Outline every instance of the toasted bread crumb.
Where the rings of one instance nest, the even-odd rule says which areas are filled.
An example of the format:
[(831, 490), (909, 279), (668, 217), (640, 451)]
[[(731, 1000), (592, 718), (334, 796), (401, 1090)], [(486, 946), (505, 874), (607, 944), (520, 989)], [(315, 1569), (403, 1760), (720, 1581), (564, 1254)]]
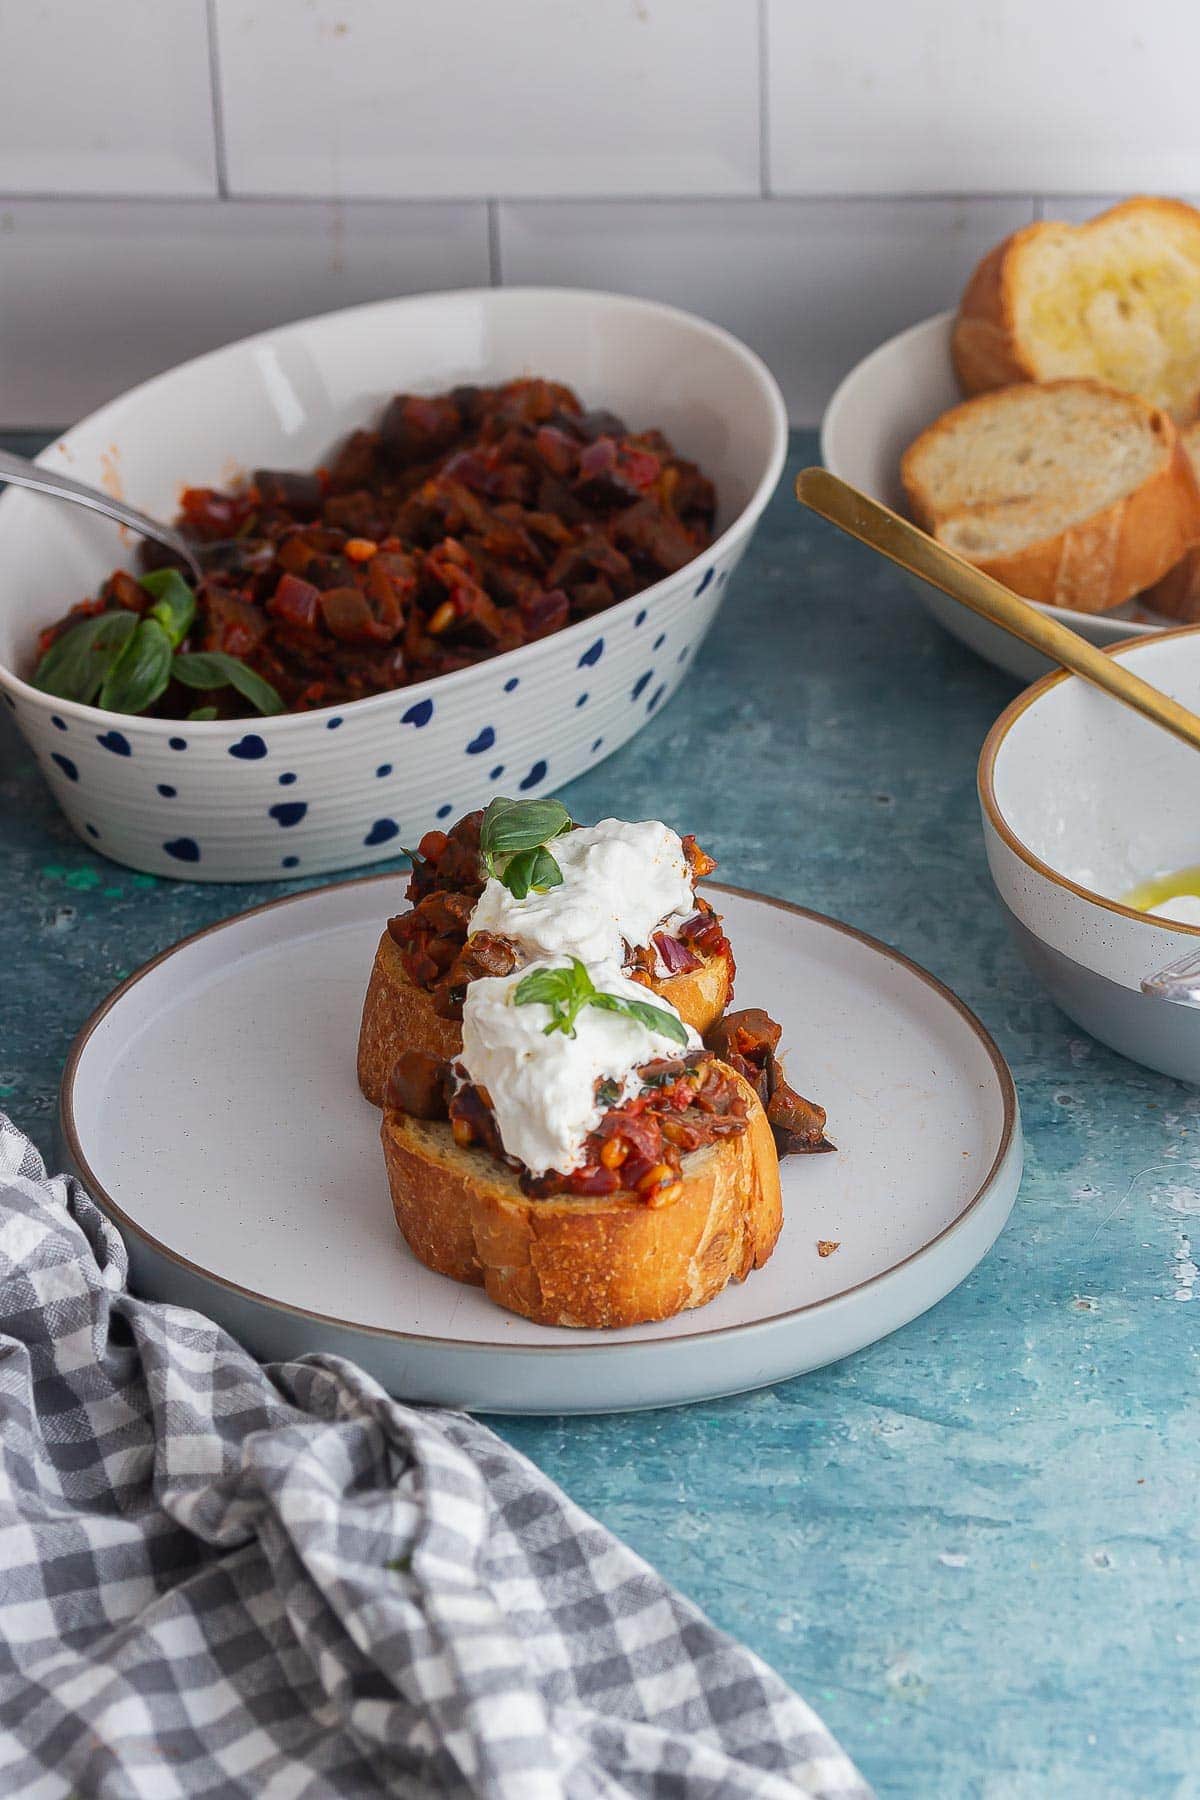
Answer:
[(840, 1241), (824, 1240), (818, 1240), (817, 1245), (818, 1256), (823, 1259), (830, 1256), (840, 1248)]

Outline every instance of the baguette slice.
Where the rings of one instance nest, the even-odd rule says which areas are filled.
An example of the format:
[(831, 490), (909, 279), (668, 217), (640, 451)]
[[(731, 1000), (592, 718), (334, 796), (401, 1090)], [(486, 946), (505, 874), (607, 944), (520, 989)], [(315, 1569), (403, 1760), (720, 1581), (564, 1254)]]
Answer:
[(382, 1142), (397, 1225), (413, 1253), (432, 1270), (485, 1290), (494, 1303), (544, 1325), (608, 1329), (659, 1320), (711, 1301), (732, 1280), (740, 1281), (770, 1258), (783, 1223), (778, 1158), (765, 1113), (749, 1085), (736, 1077), (749, 1103), (748, 1131), (683, 1157), (681, 1198), (671, 1204), (654, 1208), (635, 1195), (526, 1197), (511, 1169), (483, 1150), (456, 1146), (448, 1123), (415, 1119), (392, 1109), (383, 1113)]
[(1200, 489), (1170, 417), (1137, 397), (1086, 379), (1009, 387), (965, 402), (942, 415), (904, 452), (900, 475), (914, 517), (939, 540), (1023, 596), (1087, 613), (1110, 611), (1162, 577), (1200, 535)]
[[(1155, 612), (1183, 622), (1192, 623), (1200, 621), (1200, 540), (1192, 545), (1177, 564), (1142, 596), (1144, 605)], [(1200, 484), (1200, 421), (1185, 429), (1180, 435), (1195, 476)]]
[(1200, 211), (1175, 199), (1131, 198), (1081, 226), (1049, 221), (1032, 224), (1009, 236), (981, 261), (964, 291), (953, 336), (953, 360), (963, 388), (968, 395), (1028, 380), (1092, 377), (1137, 394), (1185, 421), (1195, 415), (1200, 397)]
[[(414, 1047), (450, 1061), (460, 1054), (462, 1046), (461, 1022), (444, 1019), (436, 1012), (430, 994), (408, 980), (397, 947), (385, 929), (379, 943), (365, 999), (358, 1046), (358, 1078), (361, 1091), (372, 1104), (383, 1106), (389, 1074), (401, 1051)], [(668, 1001), (701, 1036), (723, 1015), (733, 994), (728, 957), (721, 955), (703, 962), (700, 969), (653, 981), (653, 991)]]

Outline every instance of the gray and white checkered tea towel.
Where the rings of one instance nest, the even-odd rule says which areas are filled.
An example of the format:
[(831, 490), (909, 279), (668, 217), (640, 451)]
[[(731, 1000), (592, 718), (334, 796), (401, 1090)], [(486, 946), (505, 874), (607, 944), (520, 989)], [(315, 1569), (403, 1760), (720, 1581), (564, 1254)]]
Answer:
[(619, 1796), (863, 1799), (868, 1789), (816, 1717), (759, 1659), (729, 1639), (498, 1437), (466, 1415), (400, 1406), (351, 1363), (320, 1355), (265, 1369), (202, 1315), (130, 1296), (122, 1241), (77, 1182), (47, 1176), (33, 1145), (0, 1113), (0, 1794), (50, 1800), (73, 1795), (165, 1800), (175, 1796), (486, 1796), (490, 1800), (613, 1800)]

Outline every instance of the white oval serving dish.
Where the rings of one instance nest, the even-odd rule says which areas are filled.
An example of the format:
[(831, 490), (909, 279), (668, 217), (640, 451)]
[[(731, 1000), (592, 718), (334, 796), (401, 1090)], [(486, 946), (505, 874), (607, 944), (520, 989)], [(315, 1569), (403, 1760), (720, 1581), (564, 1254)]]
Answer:
[[(902, 514), (906, 509), (898, 472), (903, 451), (931, 422), (963, 398), (951, 361), (950, 346), (955, 313), (949, 310), (914, 325), (880, 345), (845, 376), (826, 407), (821, 426), (821, 457), (827, 469)], [(915, 576), (904, 575), (931, 615), (949, 632), (987, 660), (1026, 683), (1040, 677), (1053, 667), (1045, 657)], [(1092, 615), (1032, 602), (1041, 612), (1066, 624), (1095, 645), (1105, 646), (1134, 637), (1157, 635), (1161, 627), (1112, 613)]]
[[(978, 779), (989, 870), (1016, 939), (1026, 959), (1062, 1009), (1094, 1036), (1146, 1066), (1200, 1084), (1200, 1009), (1142, 993), (1140, 983), (1200, 945), (1200, 928), (1153, 917), (1122, 904), (1121, 896), (1148, 879), (1200, 863), (1200, 755), (1157, 726), (1074, 675), (1059, 672), (1040, 681), (1017, 698), (996, 721), (981, 751)], [(1200, 627), (1187, 627), (1126, 643), (1111, 651), (1146, 680), (1200, 711)]]
[[(821, 916), (734, 889), (714, 889), (737, 953), (739, 1000), (767, 1004), (782, 1024), (790, 1079), (826, 1106), (837, 1153), (784, 1160), (785, 1231), (769, 1264), (704, 1308), (664, 1322), (611, 1332), (546, 1329), (493, 1306), (480, 1291), (435, 1274), (414, 1259), (395, 1229), (379, 1139), (379, 1115), (357, 1091), (355, 1053), (362, 999), (382, 920), (403, 905), (404, 876), (377, 876), (281, 900), (189, 938), (130, 978), (83, 1028), (72, 1050), (60, 1095), (63, 1153), (123, 1232), (141, 1292), (204, 1310), (266, 1358), (324, 1350), (353, 1356), (400, 1397), (505, 1412), (594, 1412), (680, 1403), (758, 1387), (833, 1361), (897, 1329), (945, 1296), (985, 1255), (1010, 1213), (1020, 1180), (1023, 1149), (1010, 1071), (981, 1025), (940, 983), (892, 950)], [(839, 1245), (822, 1258), (819, 1240)]]
[(131, 555), (118, 527), (78, 508), (12, 488), (0, 498), (0, 688), (68, 820), (83, 839), (115, 860), (152, 873), (206, 880), (259, 880), (340, 869), (390, 857), (437, 821), (459, 816), (497, 792), (538, 793), (559, 787), (627, 741), (673, 694), (705, 634), (784, 465), (788, 420), (777, 386), (761, 360), (728, 333), (682, 311), (638, 299), (578, 291), (516, 288), (472, 290), (379, 302), (288, 325), (218, 350), (149, 381), (78, 424), (38, 459), (123, 496), (152, 515), (172, 518), (182, 485), (220, 485), (253, 466), (313, 468), (348, 431), (372, 421), (390, 395), (539, 374), (573, 385), (586, 404), (617, 410), (632, 427), (657, 426), (717, 482), (719, 536), (703, 557), (607, 612), (476, 667), (338, 707), (262, 720), (198, 723), (125, 716), (48, 697), (21, 679), (35, 659), (36, 634)]

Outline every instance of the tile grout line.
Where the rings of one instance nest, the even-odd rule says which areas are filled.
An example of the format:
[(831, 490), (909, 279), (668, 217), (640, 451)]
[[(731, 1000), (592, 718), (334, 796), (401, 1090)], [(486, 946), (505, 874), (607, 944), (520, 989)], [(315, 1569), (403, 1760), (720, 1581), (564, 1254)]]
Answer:
[(767, 0), (757, 0), (758, 84), (759, 110), (759, 171), (760, 193), (763, 199), (771, 199), (769, 131), (768, 27)]
[(206, 0), (206, 15), (209, 61), (211, 114), (213, 127), (218, 199), (229, 199), (228, 165), (219, 52), (216, 0)]
[(492, 287), (499, 287), (503, 285), (503, 276), (499, 208), (499, 201), (495, 198), (489, 198), (486, 202), (488, 261), (489, 265), (489, 282)]

